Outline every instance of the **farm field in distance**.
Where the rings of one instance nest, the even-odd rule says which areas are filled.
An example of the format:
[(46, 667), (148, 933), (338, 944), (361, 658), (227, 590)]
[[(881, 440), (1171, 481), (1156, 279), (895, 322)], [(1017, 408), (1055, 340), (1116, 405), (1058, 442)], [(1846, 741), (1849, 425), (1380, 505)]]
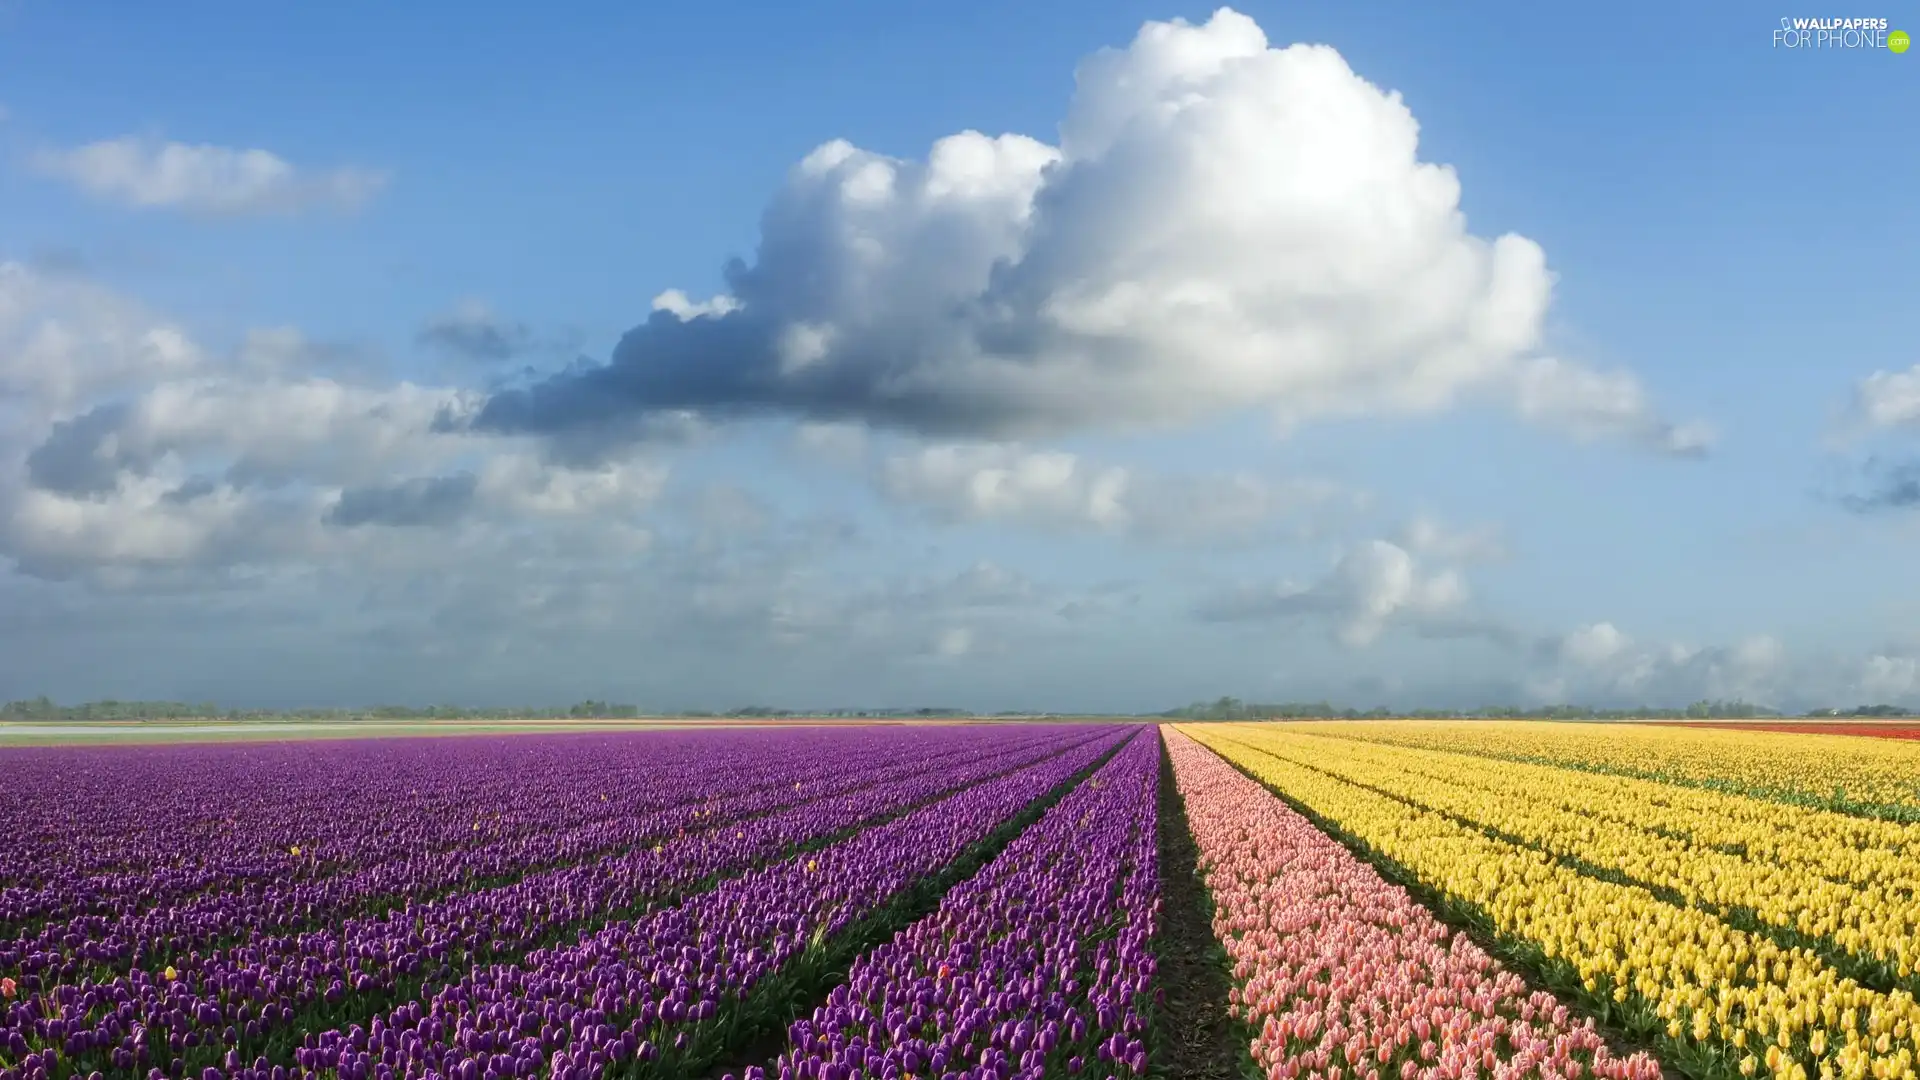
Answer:
[(550, 734), (625, 731), (706, 730), (813, 727), (856, 727), (1011, 723), (999, 718), (949, 717), (785, 717), (774, 719), (663, 716), (640, 718), (582, 719), (406, 719), (331, 720), (227, 719), (134, 721), (118, 720), (57, 721), (0, 721), (0, 746), (43, 746), (383, 738), (464, 735)]
[(1920, 1037), (1920, 743), (1747, 726), (1373, 720), (1215, 723), (436, 722), (438, 737), (308, 738), (0, 748), (0, 1080), (585, 1077), (932, 1080), (1165, 1077), (1393, 1080), (1517, 1077), (1710, 1080), (1914, 1077)]
[(1905, 739), (1920, 739), (1920, 723), (1908, 721), (1852, 720), (1810, 721), (1756, 721), (1752, 722), (1718, 721), (1675, 722), (1673, 726), (1717, 727), (1738, 730), (1747, 730), (1805, 734), (1826, 734)]

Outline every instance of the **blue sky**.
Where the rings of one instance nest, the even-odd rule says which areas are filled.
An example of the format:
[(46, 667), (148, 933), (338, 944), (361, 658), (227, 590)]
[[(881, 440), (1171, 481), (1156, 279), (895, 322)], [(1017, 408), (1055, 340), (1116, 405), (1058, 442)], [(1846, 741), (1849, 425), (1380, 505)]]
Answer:
[[(618, 698), (657, 707), (949, 701), (984, 708), (1158, 708), (1206, 695), (1447, 705), (1502, 700), (1663, 703), (1737, 694), (1785, 707), (1920, 698), (1912, 564), (1920, 363), (1913, 327), (1920, 149), (1899, 134), (1920, 98), (1920, 60), (1879, 49), (1776, 50), (1778, 17), (1743, 5), (1615, 5), (1603, 15), (1488, 3), (1461, 17), (1428, 5), (1244, 4), (1234, 14), (1150, 4), (702, 6), (573, 5), (564, 17), (512, 4), (114, 7), (17, 1), (0, 8), (0, 663), (0, 696), (181, 696), (269, 704)], [(1452, 168), (1465, 229), (1426, 196), (1433, 164)], [(1034, 140), (951, 144), (976, 156), (928, 168), (935, 142), (968, 131)], [(651, 314), (667, 289), (721, 308)], [(1920, 25), (1912, 4), (1857, 14)]]

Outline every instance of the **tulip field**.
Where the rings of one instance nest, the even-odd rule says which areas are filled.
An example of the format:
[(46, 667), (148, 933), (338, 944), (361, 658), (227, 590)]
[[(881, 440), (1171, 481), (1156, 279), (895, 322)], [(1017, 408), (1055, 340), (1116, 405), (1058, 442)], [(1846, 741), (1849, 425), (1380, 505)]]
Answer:
[[(1623, 1040), (1651, 1051), (1665, 1069), (1696, 1077), (1912, 1077), (1920, 1044), (1920, 828), (1909, 813), (1920, 803), (1920, 754), (1904, 742), (1869, 738), (1611, 725), (1404, 722), (1372, 724), (1192, 725), (1175, 734), (1230, 766), (1406, 889), (1427, 910), (1489, 945), (1503, 960)], [(1547, 1050), (1531, 1031), (1520, 1041), (1496, 1037), (1478, 1065), (1498, 1073), (1507, 1046), (1531, 1069), (1541, 1053), (1558, 1056), (1556, 1075), (1646, 1066)], [(1284, 1057), (1305, 1045), (1283, 992), (1254, 998), (1247, 1015)], [(1223, 935), (1258, 934), (1274, 902), (1267, 892), (1249, 915), (1223, 906)], [(1227, 877), (1245, 839), (1229, 839), (1219, 855), (1220, 896), (1232, 896)], [(1514, 1010), (1490, 990), (1472, 1007), (1490, 1025)], [(1298, 964), (1295, 947), (1262, 950), (1260, 963)], [(1402, 940), (1422, 925), (1417, 916), (1388, 915)], [(1383, 1063), (1404, 1055), (1405, 1039), (1378, 1052)], [(1429, 957), (1421, 975), (1436, 978), (1443, 968)], [(1323, 1067), (1310, 1050), (1305, 1072)], [(1425, 1046), (1409, 1060), (1425, 1066)]]
[(1001, 1080), (1183, 1078), (1862, 1080), (1915, 1077), (1920, 1043), (1920, 743), (1901, 739), (1686, 726), (1459, 721), (1221, 723), (1012, 723), (643, 730), (408, 738), (0, 749), (0, 1080), (112, 1077), (229, 1080), (555, 1077), (714, 1080)]

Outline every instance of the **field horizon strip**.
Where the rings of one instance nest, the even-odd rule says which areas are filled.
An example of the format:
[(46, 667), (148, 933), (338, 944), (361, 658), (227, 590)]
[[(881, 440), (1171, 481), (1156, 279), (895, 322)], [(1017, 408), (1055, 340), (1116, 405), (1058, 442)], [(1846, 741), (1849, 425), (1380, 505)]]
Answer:
[(1765, 799), (1906, 824), (1920, 823), (1920, 743), (1904, 740), (1863, 739), (1852, 735), (1768, 731), (1703, 725), (1510, 721), (1368, 721), (1276, 722), (1270, 726), (1330, 737), (1459, 753), (1601, 775), (1614, 775)]
[(203, 975), (192, 972), (142, 973), (79, 993), (52, 991), (54, 1016), (32, 1016), (30, 1025), (60, 1044), (73, 1068), (78, 1058), (107, 1057), (114, 1068), (136, 1067), (142, 1057), (163, 1066), (169, 1053), (183, 1055), (198, 1067), (222, 1044), (285, 1055), (291, 1045), (281, 1033), (378, 1011), (396, 993), (417, 993), (437, 977), (458, 978), (458, 963), (449, 963), (450, 943), (472, 942), (474, 964), (519, 957), (515, 949), (535, 949), (636, 910), (633, 903), (676, 902), (762, 859), (948, 795), (957, 787), (1026, 769), (1102, 739), (1099, 729), (1053, 729), (1037, 739), (976, 743), (975, 767), (918, 772), (896, 781), (877, 798), (844, 799), (844, 791), (753, 819), (684, 835), (616, 860), (563, 872), (545, 898), (531, 892), (533, 879), (503, 888), (464, 895), (375, 921), (348, 920), (340, 930), (268, 940), (271, 954), (284, 954), (292, 965), (283, 974), (260, 977), (266, 954), (244, 947)]
[[(730, 798), (750, 798), (757, 791), (793, 796), (792, 802), (832, 796), (834, 788), (830, 785), (803, 793), (785, 786), (797, 782), (784, 758), (776, 753), (767, 764), (775, 770), (739, 787), (706, 793), (697, 788), (684, 788), (659, 803), (639, 801), (637, 820), (656, 815), (666, 815), (665, 832), (703, 829), (720, 822), (712, 808)], [(261, 906), (268, 906), (267, 926), (283, 931), (297, 931), (303, 922), (327, 922), (336, 917), (373, 914), (359, 905), (328, 908), (309, 895), (303, 902), (296, 885), (296, 895), (259, 897), (229, 893), (212, 894), (213, 917), (230, 924), (238, 918), (259, 919)], [(416, 904), (458, 891), (500, 886), (549, 868), (541, 861), (531, 861), (522, 873), (501, 880), (488, 873), (474, 874), (446, 889), (422, 889), (416, 881), (401, 899)], [(22, 953), (31, 951), (39, 941), (17, 937), (9, 942), (0, 940), (0, 975), (40, 974), (39, 968), (15, 969)], [(546, 860), (555, 864), (579, 863), (664, 835), (663, 829), (655, 826), (608, 848), (571, 851), (572, 858)], [(207, 921), (193, 915), (194, 900), (167, 908), (171, 922), (185, 922), (194, 934), (190, 946), (206, 946)], [(93, 944), (111, 944), (93, 941), (112, 929), (108, 923), (83, 917), (66, 927), (54, 926), (41, 931), (41, 935), (81, 934)], [(785, 804), (775, 801), (737, 808), (740, 814), (764, 812)], [(469, 859), (491, 859), (492, 842), (468, 851)], [(113, 956), (114, 961), (123, 966), (141, 966), (141, 956)], [(222, 911), (218, 901), (224, 899), (244, 904), (241, 912)], [(908, 753), (904, 767), (908, 773), (921, 771)], [(609, 805), (609, 794), (602, 792), (599, 801), (587, 800), (596, 807)], [(674, 809), (696, 808), (676, 823)], [(849, 785), (857, 789), (870, 778), (855, 776)], [(274, 912), (270, 905), (277, 903), (300, 910)], [(154, 933), (169, 933), (169, 926), (144, 928)], [(885, 779), (888, 770), (883, 770), (871, 779)], [(949, 752), (963, 752), (967, 747), (958, 745)], [(152, 953), (150, 941), (140, 946)], [(261, 921), (248, 928), (263, 929)], [(164, 955), (146, 959), (169, 959)]]
[[(371, 916), (457, 894), (507, 886), (544, 872), (613, 857), (669, 835), (702, 831), (809, 801), (841, 796), (900, 777), (933, 771), (949, 759), (979, 749), (980, 741), (969, 740), (940, 747), (922, 757), (901, 746), (901, 760), (825, 782), (795, 780), (789, 751), (777, 756), (758, 772), (743, 765), (733, 778), (744, 782), (708, 792), (693, 786), (672, 791), (660, 803), (638, 802), (624, 818), (602, 819), (595, 827), (625, 823), (633, 827), (614, 836), (535, 857), (519, 839), (504, 854), (490, 841), (477, 850), (443, 852), (461, 873), (395, 883), (390, 875), (367, 882), (357, 872), (297, 884), (289, 891), (266, 889), (259, 893), (204, 892), (165, 909), (161, 919), (143, 920), (137, 911), (113, 920), (105, 916), (83, 916), (0, 940), (0, 975), (44, 974), (61, 948), (76, 935), (84, 939), (85, 958), (99, 964), (149, 968), (167, 963), (176, 952), (233, 947), (266, 931), (294, 933), (347, 918)], [(1005, 750), (1044, 744), (1044, 737), (1000, 745)], [(60, 969), (50, 974), (69, 981), (80, 972)], [(511, 856), (516, 849), (528, 855), (516, 863)], [(610, 805), (610, 795), (602, 792), (600, 806)], [(371, 870), (389, 869), (393, 863), (380, 863)]]
[[(407, 798), (422, 805), (420, 817), (450, 830), (403, 845), (384, 819), (367, 824), (350, 818), (345, 823), (357, 827), (343, 831), (337, 814), (328, 819), (335, 836), (323, 836), (305, 822), (311, 815), (296, 815), (303, 825), (261, 828), (257, 818), (252, 819), (253, 832), (274, 832), (270, 838), (250, 837), (249, 845), (255, 862), (236, 875), (230, 862), (184, 887), (170, 879), (156, 887), (151, 871), (142, 875), (133, 869), (99, 873), (85, 881), (65, 880), (63, 889), (48, 888), (44, 874), (39, 879), (50, 900), (71, 899), (101, 907), (122, 899), (112, 886), (120, 883), (137, 891), (134, 902), (115, 910), (64, 911), (32, 894), (31, 886), (14, 884), (0, 890), (0, 933), (17, 934), (63, 916), (97, 915), (112, 916), (206, 896), (230, 895), (258, 885), (270, 888), (287, 882), (317, 885), (346, 874), (359, 873), (442, 854), (455, 853), (470, 861), (476, 856), (470, 840), (476, 831), (492, 846), (589, 833), (637, 812), (654, 813), (787, 782), (785, 774), (755, 779), (756, 770), (780, 769), (785, 751), (761, 748), (764, 738), (750, 736), (734, 741), (744, 752), (734, 774), (711, 790), (687, 789), (658, 802), (624, 796), (619, 804), (609, 798), (641, 778), (626, 771), (582, 773), (577, 758), (558, 762), (567, 788), (540, 793), (548, 798), (573, 796), (564, 816), (553, 820), (515, 819), (508, 830), (498, 827), (500, 798), (494, 791), (463, 792), (464, 804), (436, 803), (434, 791), (421, 798), (417, 778), (392, 783), (393, 790), (408, 785)], [(15, 827), (0, 831), (0, 854), (29, 869), (22, 877), (30, 881), (33, 867), (46, 865), (31, 852), (12, 850), (6, 838), (26, 835), (21, 818), (56, 816), (40, 806), (0, 809), (0, 824), (14, 819)], [(632, 763), (655, 772), (693, 766), (699, 758), (685, 755), (676, 761), (645, 761)], [(537, 791), (539, 776), (516, 773), (510, 790), (523, 796), (531, 782)], [(397, 762), (389, 754), (379, 761), (376, 780), (391, 779)], [(178, 834), (170, 831), (162, 840), (177, 860), (181, 852)], [(687, 755), (703, 748), (693, 739), (669, 748)], [(143, 823), (168, 820), (165, 814), (137, 814)], [(215, 836), (198, 838), (204, 848), (229, 838)], [(223, 816), (219, 808), (205, 808), (201, 818)], [(471, 820), (485, 829), (461, 830), (458, 825)], [(365, 779), (355, 776), (346, 782), (358, 789)], [(364, 862), (355, 856), (371, 849), (373, 858)], [(407, 883), (406, 893), (419, 895), (417, 884)], [(103, 846), (96, 841), (80, 843), (89, 850)], [(597, 787), (601, 796), (597, 804), (590, 796)], [(72, 845), (76, 839), (68, 835), (58, 840)], [(756, 760), (755, 752), (763, 753), (767, 760)]]
[[(95, 777), (97, 764), (118, 766), (106, 780), (123, 789), (115, 814), (86, 817), (43, 806), (8, 807), (6, 816), (75, 817), (77, 825), (101, 825), (88, 836), (43, 834), (41, 841), (74, 846), (94, 858), (81, 900), (112, 900), (114, 884), (130, 887), (155, 906), (189, 896), (200, 884), (154, 879), (155, 871), (177, 869), (184, 854), (188, 869), (205, 869), (209, 855), (217, 872), (201, 874), (216, 888), (228, 883), (245, 888), (256, 872), (262, 881), (315, 880), (354, 861), (352, 849), (370, 849), (389, 860), (446, 848), (471, 836), (457, 827), (476, 817), (496, 817), (501, 801), (514, 792), (543, 786), (543, 773), (564, 774), (576, 789), (603, 783), (615, 790), (632, 779), (619, 771), (620, 762), (560, 759), (473, 781), (464, 776), (455, 790), (433, 790), (441, 777), (422, 754), (367, 758), (367, 745), (348, 743), (331, 755), (344, 780), (369, 802), (383, 802), (407, 787), (406, 798), (418, 805), (427, 828), (445, 827), (445, 835), (407, 838), (398, 815), (383, 815), (369, 822), (335, 812), (316, 829), (313, 817), (334, 801), (330, 787), (291, 784), (273, 767), (306, 755), (299, 747), (275, 747), (283, 763), (254, 748), (224, 748), (222, 754), (181, 747), (124, 761), (126, 753), (77, 751), (5, 755), (25, 791), (38, 779), (27, 766), (57, 769), (58, 785), (40, 782), (77, 806), (102, 794), (74, 782)], [(0, 853), (29, 869), (67, 869), (15, 847), (29, 832), (19, 828), (0, 838)], [(200, 776), (182, 765), (217, 768), (221, 785), (211, 796), (228, 804), (208, 804), (198, 790)], [(569, 810), (575, 828), (623, 809), (584, 802)], [(156, 809), (195, 793), (203, 802), (190, 820)], [(27, 901), (17, 886), (0, 892), (0, 918), (14, 925), (13, 906)], [(236, 806), (256, 783), (270, 787), (272, 801)], [(242, 811), (247, 812), (247, 835), (219, 831), (223, 822), (231, 828)], [(260, 770), (236, 772), (230, 765), (264, 758)], [(181, 831), (194, 828), (191, 846), (180, 848)], [(152, 851), (126, 850), (144, 838)], [(424, 779), (429, 790), (423, 797), (416, 786)], [(318, 857), (324, 845), (333, 858)], [(471, 744), (449, 752), (472, 751)], [(666, 750), (689, 750), (687, 743)]]
[[(1464, 784), (1471, 768), (1456, 759), (1439, 776), (1395, 777), (1353, 747), (1357, 740), (1321, 739), (1278, 725), (1192, 725), (1188, 732), (1448, 914), (1497, 940), (1560, 991), (1657, 1046), (1665, 1061), (1696, 1077), (1907, 1077), (1920, 1047), (1920, 1010), (1905, 988), (1882, 993), (1836, 971), (1812, 949), (1782, 943), (1765, 933), (1745, 929), (1666, 890), (1655, 891), (1609, 869), (1528, 845), (1506, 831), (1552, 820), (1553, 809), (1513, 797), (1513, 812), (1496, 827), (1426, 807), (1421, 800)], [(1566, 782), (1544, 799), (1575, 797), (1580, 774), (1563, 770)], [(1483, 758), (1485, 782), (1508, 766)]]
[(1635, 721), (1652, 726), (1670, 726), (1794, 734), (1842, 735), (1879, 738), (1920, 739), (1920, 724), (1909, 719), (1812, 720), (1808, 722), (1711, 720), (1707, 721)]

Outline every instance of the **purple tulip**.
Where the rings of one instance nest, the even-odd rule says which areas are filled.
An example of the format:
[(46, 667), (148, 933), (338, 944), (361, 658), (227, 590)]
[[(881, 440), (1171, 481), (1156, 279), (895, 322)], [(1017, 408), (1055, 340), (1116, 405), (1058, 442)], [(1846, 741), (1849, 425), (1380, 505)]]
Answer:
[[(681, 1025), (711, 1023), (745, 990), (807, 949), (814, 931), (838, 932), (859, 906), (775, 919), (750, 945), (672, 914), (712, 889), (755, 892), (770, 866), (788, 865), (798, 888), (834, 887), (854, 871), (819, 851), (820, 878), (788, 854), (801, 845), (883, 820), (954, 792), (1028, 790), (1112, 745), (1112, 734), (1094, 728), (924, 728), (642, 734), (209, 747), (3, 751), (0, 760), (21, 796), (0, 806), (0, 970), (21, 993), (0, 1015), (0, 1080), (45, 1072), (62, 1079), (104, 1069), (271, 1079), (293, 1068), (355, 1074), (478, 1076), (566, 1058), (566, 1069), (597, 1071), (618, 1057), (650, 1058), (666, 1002)], [(622, 976), (567, 996), (544, 981), (622, 947), (607, 933), (635, 921), (668, 931), (673, 947), (621, 966)], [(484, 1025), (473, 1020), (528, 998), (565, 1005), (523, 1031), (529, 1012)], [(336, 1016), (347, 1026), (310, 1035), (272, 1061), (260, 1054), (278, 1040)], [(432, 999), (406, 1000), (420, 983), (446, 987)], [(71, 835), (47, 832), (45, 820), (78, 821)], [(1024, 802), (967, 828), (986, 830)]]
[(1111, 1062), (1122, 1077), (1145, 1073), (1142, 1013), (1154, 970), (1150, 939), (1158, 909), (1157, 818), (1159, 739), (1143, 730), (1089, 780), (1063, 799), (976, 876), (952, 889), (935, 912), (860, 959), (827, 1001), (789, 1028), (790, 1048), (771, 1066), (784, 1075), (828, 1077), (918, 1072), (923, 1063), (944, 1077), (956, 1063), (971, 1077), (1040, 1076), (1081, 1071), (1089, 1057)]

